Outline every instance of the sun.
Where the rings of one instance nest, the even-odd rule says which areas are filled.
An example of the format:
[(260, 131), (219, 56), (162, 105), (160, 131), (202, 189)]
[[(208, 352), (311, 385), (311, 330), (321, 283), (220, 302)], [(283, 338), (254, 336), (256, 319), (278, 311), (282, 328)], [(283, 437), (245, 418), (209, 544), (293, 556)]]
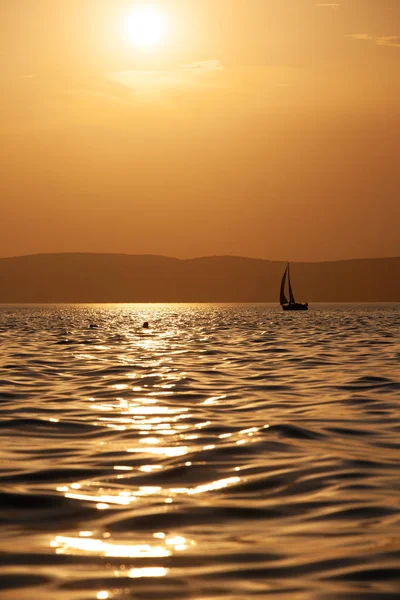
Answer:
[(165, 28), (164, 18), (161, 12), (150, 6), (137, 7), (135, 11), (125, 18), (124, 29), (125, 36), (126, 41), (142, 49), (154, 47), (159, 44), (162, 40)]

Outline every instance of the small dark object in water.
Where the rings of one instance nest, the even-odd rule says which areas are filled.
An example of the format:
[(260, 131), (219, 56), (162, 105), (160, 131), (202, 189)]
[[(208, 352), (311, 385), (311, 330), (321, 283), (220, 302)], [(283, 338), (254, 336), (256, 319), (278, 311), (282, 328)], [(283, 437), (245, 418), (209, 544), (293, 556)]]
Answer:
[(149, 329), (149, 323), (147, 322), (145, 322), (142, 327), (145, 329)]
[(98, 328), (98, 325), (93, 323), (90, 323), (90, 328)]

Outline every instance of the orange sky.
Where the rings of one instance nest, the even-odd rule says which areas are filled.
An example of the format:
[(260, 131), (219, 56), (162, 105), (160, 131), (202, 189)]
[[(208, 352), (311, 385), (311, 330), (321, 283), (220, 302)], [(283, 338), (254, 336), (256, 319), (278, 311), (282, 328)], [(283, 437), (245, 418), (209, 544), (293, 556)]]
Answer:
[[(345, 0), (339, 4), (306, 0), (147, 0), (1, 0), (0, 7), (0, 257), (43, 252), (104, 252), (147, 253), (181, 257), (227, 254), (286, 260), (322, 260), (400, 255), (400, 184), (400, 2), (396, 0)], [(151, 4), (165, 17), (165, 34), (160, 44), (144, 50), (127, 41), (124, 27), (135, 6)]]

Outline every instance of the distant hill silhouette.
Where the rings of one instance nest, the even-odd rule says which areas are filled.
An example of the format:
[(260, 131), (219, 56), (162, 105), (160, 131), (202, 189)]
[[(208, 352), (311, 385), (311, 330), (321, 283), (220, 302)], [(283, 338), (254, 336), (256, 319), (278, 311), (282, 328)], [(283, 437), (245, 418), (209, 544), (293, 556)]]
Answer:
[[(151, 255), (137, 255), (67, 253), (63, 254), (46, 254), (0, 259), (0, 303), (40, 303), (171, 302), (278, 302), (280, 282), (286, 263), (231, 256), (220, 256), (183, 260)], [(400, 302), (400, 258), (384, 258), (380, 259), (363, 259), (317, 263), (291, 263), (292, 282), (297, 299), (312, 302)]]

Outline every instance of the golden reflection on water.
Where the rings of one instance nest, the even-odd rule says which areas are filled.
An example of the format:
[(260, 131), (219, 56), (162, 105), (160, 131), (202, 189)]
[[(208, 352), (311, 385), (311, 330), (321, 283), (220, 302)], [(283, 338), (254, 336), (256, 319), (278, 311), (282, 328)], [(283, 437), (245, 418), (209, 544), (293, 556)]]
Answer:
[(94, 501), (100, 504), (100, 507), (98, 504), (98, 508), (104, 508), (110, 504), (127, 505), (131, 504), (137, 498), (133, 497), (121, 497), (121, 494), (113, 496), (97, 495), (93, 495), (73, 493), (65, 493), (66, 498), (88, 501)]
[(146, 567), (144, 568), (136, 568), (128, 570), (128, 577), (133, 578), (141, 578), (148, 577), (146, 578), (161, 577), (165, 577), (170, 570), (162, 567)]
[(191, 495), (203, 493), (210, 491), (222, 489), (240, 482), (240, 477), (232, 477), (212, 482), (208, 484), (200, 485), (194, 488), (188, 489), (187, 494)]
[[(185, 455), (188, 451), (188, 446), (176, 446), (174, 447), (147, 447), (145, 451), (150, 454), (163, 456), (168, 457), (176, 457)], [(132, 448), (127, 449), (127, 452), (132, 453), (143, 453), (144, 451), (143, 447), (138, 447)]]
[[(327, 559), (329, 579), (341, 569), (347, 578), (352, 568), (334, 564), (333, 547), (338, 553), (352, 547), (354, 527), (365, 528), (357, 509), (361, 509), (368, 537), (365, 551), (373, 555), (375, 542), (390, 534), (391, 518), (367, 510), (381, 500), (376, 473), (354, 462), (362, 450), (343, 432), (344, 450), (332, 458), (332, 442), (339, 447), (338, 436), (327, 436), (325, 450), (321, 450), (323, 442), (301, 441), (279, 427), (263, 438), (261, 421), (266, 413), (273, 423), (300, 422), (326, 415), (321, 401), (334, 401), (339, 420), (348, 415), (342, 391), (322, 392), (335, 381), (333, 372), (327, 371), (330, 380), (306, 378), (313, 368), (304, 358), (310, 339), (299, 339), (296, 346), (273, 332), (263, 340), (259, 331), (248, 338), (240, 335), (240, 345), (232, 344), (232, 366), (223, 373), (221, 363), (227, 334), (218, 322), (211, 335), (203, 338), (198, 330), (180, 337), (176, 346), (160, 332), (147, 334), (122, 335), (103, 355), (97, 351), (106, 346), (91, 346), (92, 354), (80, 355), (82, 365), (60, 363), (60, 390), (56, 386), (45, 395), (49, 411), (37, 415), (60, 427), (45, 425), (50, 437), (46, 438), (40, 423), (38, 432), (34, 423), (26, 426), (33, 446), (33, 472), (40, 465), (40, 477), (23, 484), (24, 475), (15, 485), (55, 489), (61, 496), (60, 522), (45, 523), (47, 530), (38, 543), (62, 561), (61, 593), (96, 596), (98, 600), (141, 594), (157, 596), (153, 581), (141, 585), (136, 579), (175, 576), (169, 586), (177, 588), (180, 575), (185, 584), (178, 593), (193, 592), (203, 574), (218, 578), (218, 593), (230, 595), (241, 570), (250, 587), (236, 592), (268, 594), (257, 557), (265, 551), (265, 537), (257, 508), (262, 504), (287, 506), (291, 518), (275, 518), (267, 542), (284, 578), (290, 578), (293, 565), (305, 576), (322, 595), (323, 563)], [(369, 480), (359, 493), (348, 473), (353, 468)], [(229, 510), (236, 502), (247, 509), (249, 518), (241, 522)], [(347, 383), (353, 378), (359, 401), (369, 380), (357, 380), (354, 367)], [(66, 588), (64, 578), (74, 577), (75, 565), (85, 582), (74, 581)], [(214, 347), (219, 351), (197, 359), (204, 339), (204, 349)], [(229, 493), (248, 478), (250, 485), (237, 495)], [(395, 501), (391, 495), (375, 508), (385, 510)], [(172, 356), (181, 347), (190, 353), (181, 360)], [(44, 479), (46, 461), (52, 461), (51, 479)], [(222, 371), (215, 376), (209, 376), (213, 363)], [(338, 528), (341, 545), (331, 545)], [(257, 582), (248, 581), (248, 572), (260, 576)], [(204, 584), (208, 591), (216, 588), (210, 579)], [(297, 391), (302, 400), (308, 393), (310, 403), (298, 402)], [(160, 597), (169, 582), (160, 581)], [(249, 354), (239, 362), (245, 344)], [(221, 522), (214, 523), (214, 516), (222, 514)], [(53, 474), (59, 468), (60, 485)], [(324, 372), (317, 363), (313, 373)], [(394, 549), (388, 547), (387, 556), (393, 556)], [(382, 382), (389, 390), (393, 382)], [(319, 419), (314, 426), (325, 428)], [(215, 510), (208, 521), (208, 509)], [(379, 561), (385, 559), (379, 547)], [(290, 360), (301, 357), (296, 364)]]
[[(240, 482), (242, 478), (234, 476), (214, 481), (191, 488), (187, 487), (165, 488), (158, 486), (141, 486), (131, 489), (109, 488), (106, 495), (102, 487), (95, 489), (91, 492), (80, 489), (85, 485), (83, 484), (72, 484), (71, 488), (67, 486), (60, 486), (56, 490), (63, 492), (66, 498), (94, 502), (99, 510), (104, 510), (113, 505), (129, 506), (139, 499), (157, 495), (161, 497), (167, 497), (165, 502), (171, 503), (174, 496), (186, 494), (191, 495), (203, 493), (223, 489)], [(96, 484), (89, 482), (86, 484), (89, 489)], [(79, 486), (79, 491), (69, 491), (73, 487)], [(191, 463), (187, 463), (186, 466), (191, 466)]]
[[(165, 365), (172, 353), (187, 352), (169, 346), (168, 353), (152, 363), (152, 371), (144, 376), (131, 371), (125, 373), (127, 383), (109, 381), (110, 399), (98, 401), (93, 397), (89, 398), (89, 405), (93, 412), (92, 424), (99, 427), (120, 431), (132, 430), (134, 438), (130, 443), (122, 442), (122, 450), (126, 455), (143, 454), (149, 458), (140, 465), (133, 467), (120, 462), (112, 467), (114, 474), (111, 482), (88, 480), (61, 486), (57, 488), (66, 498), (94, 503), (99, 511), (120, 507), (128, 507), (139, 502), (149, 502), (148, 497), (160, 499), (166, 504), (172, 504), (177, 497), (197, 495), (223, 489), (241, 482), (241, 478), (237, 476), (227, 477), (190, 487), (132, 486), (130, 480), (133, 471), (150, 474), (164, 469), (161, 458), (170, 458), (184, 456), (191, 452), (215, 450), (216, 444), (201, 445), (201, 431), (213, 423), (209, 420), (194, 422), (194, 416), (186, 406), (173, 406), (166, 404), (173, 393), (172, 389), (188, 375), (184, 372), (179, 372)], [(57, 554), (74, 555), (92, 555), (109, 558), (140, 559), (144, 558), (165, 559), (177, 552), (186, 552), (195, 542), (180, 535), (155, 531), (149, 543), (116, 540), (112, 541), (110, 533), (106, 533), (100, 538), (90, 531), (81, 531), (78, 536), (58, 535), (49, 543)], [(141, 567), (134, 565), (122, 565), (114, 571), (115, 577), (165, 577), (170, 570), (160, 565)], [(146, 351), (151, 350), (154, 357), (156, 351), (164, 352), (163, 340), (147, 337), (139, 341), (138, 346)], [(254, 434), (259, 429), (250, 428), (231, 434), (220, 434), (220, 442), (232, 435), (244, 441)], [(218, 405), (227, 395), (212, 395), (201, 404), (207, 406)], [(97, 593), (98, 600), (111, 598), (111, 591), (102, 590)], [(149, 464), (154, 456), (160, 457), (160, 464)], [(185, 467), (192, 467), (192, 461), (185, 461)], [(106, 442), (97, 442), (93, 444), (103, 446)], [(101, 378), (107, 381), (109, 376), (105, 375)], [(113, 396), (119, 393), (125, 397)]]
[(113, 469), (117, 471), (133, 471), (133, 467), (129, 466), (114, 466)]
[[(153, 534), (154, 543), (134, 543), (130, 542), (122, 543), (110, 541), (111, 534), (105, 533), (102, 539), (92, 537), (92, 532), (80, 532), (79, 536), (69, 536), (57, 535), (50, 543), (50, 547), (54, 549), (56, 554), (63, 555), (83, 556), (88, 555), (109, 558), (134, 559), (162, 559), (170, 557), (177, 552), (183, 552), (196, 545), (195, 540), (190, 540), (180, 535), (168, 535), (163, 532), (157, 532)], [(140, 568), (123, 564), (113, 572), (116, 577), (123, 575), (134, 578), (145, 577), (161, 577), (166, 575), (169, 570), (161, 566), (144, 567)]]
[[(157, 397), (142, 397), (129, 400), (122, 398), (117, 398), (113, 401), (91, 404), (91, 408), (97, 413), (101, 412), (102, 416), (98, 415), (92, 425), (105, 427), (118, 431), (134, 430), (141, 435), (149, 436), (140, 440), (140, 444), (151, 444), (153, 448), (147, 448), (146, 452), (168, 456), (179, 456), (186, 453), (185, 447), (179, 451), (175, 445), (171, 450), (165, 449), (154, 450), (154, 445), (160, 443), (158, 439), (150, 435), (151, 433), (164, 436), (175, 436), (190, 426), (181, 423), (182, 419), (188, 419), (192, 416), (187, 407), (173, 408), (160, 405)], [(130, 452), (143, 452), (144, 448), (139, 447), (126, 450)]]
[(88, 554), (110, 558), (162, 558), (169, 557), (172, 553), (172, 549), (158, 543), (157, 545), (128, 543), (124, 544), (113, 543), (99, 539), (75, 537), (68, 537), (59, 535), (55, 537), (49, 545), (57, 550), (55, 550), (57, 554), (77, 555), (83, 555)]
[[(114, 574), (116, 578), (121, 577), (128, 577), (133, 579), (144, 578), (159, 578), (164, 577), (169, 573), (169, 569), (162, 567), (144, 567), (140, 568), (132, 568), (127, 571), (125, 569), (115, 570)], [(98, 592), (96, 596), (97, 600), (109, 600), (112, 596), (110, 591), (104, 590)]]
[(139, 467), (139, 470), (142, 472), (150, 473), (154, 471), (161, 470), (163, 469), (162, 465), (143, 465)]
[(219, 400), (227, 399), (225, 398), (227, 397), (224, 393), (224, 395), (212, 397), (209, 398), (203, 402), (203, 405), (212, 405), (217, 404)]

